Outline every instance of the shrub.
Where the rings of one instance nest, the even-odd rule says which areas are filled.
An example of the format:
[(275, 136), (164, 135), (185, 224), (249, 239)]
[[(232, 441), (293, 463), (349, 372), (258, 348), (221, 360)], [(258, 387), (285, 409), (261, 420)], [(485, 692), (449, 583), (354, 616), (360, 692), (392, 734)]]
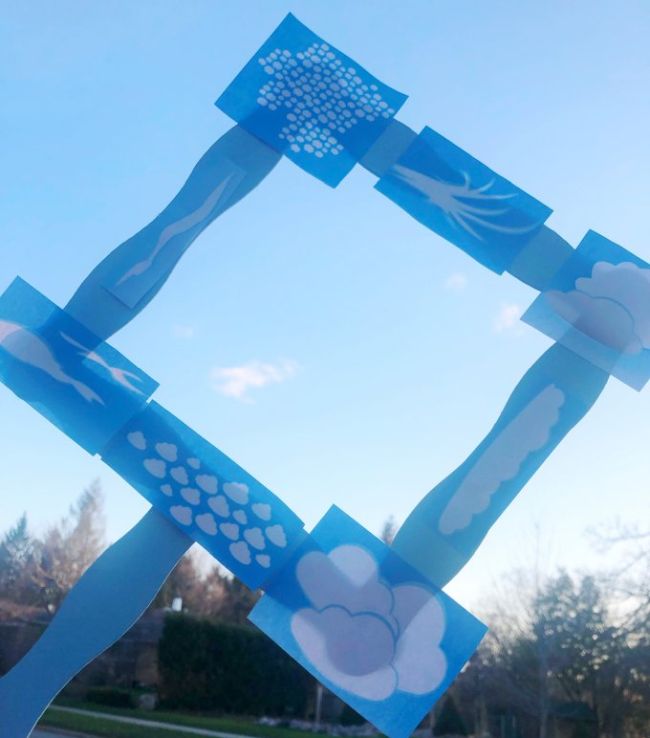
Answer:
[(171, 708), (219, 711), (253, 716), (270, 715), (280, 716), (285, 715), (306, 716), (315, 688), (314, 680), (295, 662), (261, 632), (249, 626), (242, 626), (197, 619), (181, 614), (167, 616), (159, 648), (160, 692), (161, 705)]
[(451, 695), (446, 697), (435, 723), (433, 731), (433, 736), (443, 736), (447, 735), (460, 736), (466, 736), (467, 732), (463, 720)]
[(127, 690), (114, 687), (96, 687), (87, 689), (86, 696), (86, 701), (99, 705), (115, 707), (135, 707), (135, 702), (131, 693)]
[(342, 726), (351, 726), (362, 725), (366, 723), (366, 719), (350, 707), (349, 705), (345, 704), (342, 711), (339, 721)]

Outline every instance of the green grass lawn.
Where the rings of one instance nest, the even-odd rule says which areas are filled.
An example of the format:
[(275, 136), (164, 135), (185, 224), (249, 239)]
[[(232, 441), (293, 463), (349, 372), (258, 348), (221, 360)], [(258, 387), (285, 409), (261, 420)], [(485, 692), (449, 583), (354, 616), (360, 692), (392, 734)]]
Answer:
[(57, 728), (87, 734), (93, 736), (105, 736), (109, 738), (197, 738), (197, 736), (189, 733), (152, 727), (133, 726), (112, 721), (98, 717), (91, 717), (83, 715), (78, 715), (48, 710), (39, 723), (39, 726)]
[(62, 712), (51, 709), (46, 712), (41, 721), (41, 725), (85, 733), (96, 736), (106, 736), (117, 738), (197, 738), (181, 730), (175, 731), (153, 727), (133, 726), (101, 718), (101, 713), (129, 717), (190, 727), (251, 736), (255, 738), (303, 738), (313, 734), (287, 728), (263, 726), (244, 718), (228, 717), (213, 717), (169, 712), (99, 706), (85, 702), (62, 700), (57, 704), (96, 712), (97, 716), (88, 716)]

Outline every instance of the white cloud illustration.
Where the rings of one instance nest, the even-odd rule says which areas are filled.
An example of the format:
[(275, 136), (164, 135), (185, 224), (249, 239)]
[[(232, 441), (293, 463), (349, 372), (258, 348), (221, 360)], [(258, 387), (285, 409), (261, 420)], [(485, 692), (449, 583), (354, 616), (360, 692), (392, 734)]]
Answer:
[[(305, 49), (295, 54), (289, 49), (276, 49), (258, 60), (269, 80), (259, 89), (257, 103), (262, 107), (284, 117), (285, 124), (278, 135), (279, 139), (285, 140), (293, 152), (303, 152), (319, 159), (342, 154), (344, 147), (337, 134), (344, 134), (364, 120), (369, 124), (381, 118), (388, 119), (397, 112), (384, 101), (377, 85), (364, 81), (355, 68), (347, 66), (347, 61), (327, 44), (315, 42)], [(306, 106), (304, 100), (310, 100)]]
[(614, 264), (602, 261), (594, 265), (591, 276), (577, 279), (575, 285), (576, 289), (566, 293), (554, 290), (546, 293), (545, 297), (555, 311), (582, 333), (606, 346), (625, 354), (637, 354), (650, 347), (650, 270), (629, 262)]
[(198, 208), (188, 214), (166, 226), (161, 232), (155, 245), (148, 257), (132, 266), (116, 283), (118, 287), (133, 277), (146, 273), (153, 265), (160, 252), (164, 250), (169, 242), (176, 237), (185, 233), (208, 218), (219, 204), (224, 205), (221, 201), (229, 196), (230, 191), (228, 187), (232, 179), (238, 181), (244, 176), (233, 170), (221, 181)]
[(433, 177), (398, 163), (391, 171), (393, 175), (423, 195), (428, 201), (442, 210), (448, 218), (449, 222), (457, 226), (480, 241), (485, 240), (481, 232), (491, 231), (497, 233), (514, 235), (528, 233), (537, 227), (538, 223), (533, 222), (522, 226), (510, 225), (494, 220), (516, 210), (516, 206), (511, 203), (512, 199), (517, 197), (517, 191), (497, 194), (490, 191), (496, 183), (494, 179), (479, 186), (473, 184), (468, 173), (462, 172), (463, 184), (456, 184)]
[[(149, 480), (152, 492), (160, 494), (159, 500), (166, 505), (172, 518), (183, 526), (194, 527), (200, 543), (210, 552), (219, 557), (226, 551), (242, 566), (258, 566), (268, 570), (273, 564), (274, 548), (286, 548), (290, 543), (290, 536), (281, 523), (275, 521), (271, 505), (265, 502), (255, 501), (254, 492), (247, 484), (233, 481), (220, 481), (206, 461), (192, 455), (192, 448), (182, 444), (179, 439), (173, 443), (168, 439), (160, 439), (154, 435), (147, 437), (142, 429), (128, 431), (126, 439), (131, 451), (155, 481)], [(260, 519), (266, 523), (263, 531), (260, 525)], [(155, 451), (156, 457), (148, 456)], [(223, 494), (218, 494), (220, 485)]]
[(352, 615), (342, 608), (330, 607), (321, 612), (305, 608), (293, 616), (291, 624), (292, 633), (301, 647), (305, 655), (324, 676), (342, 688), (365, 699), (380, 701), (389, 697), (397, 690), (397, 675), (392, 666), (395, 650), (395, 642), (391, 629), (378, 617), (365, 614)]
[(339, 687), (368, 700), (382, 701), (398, 690), (415, 694), (425, 694), (434, 690), (446, 675), (447, 663), (439, 644), (446, 628), (443, 607), (433, 594), (424, 588), (413, 584), (394, 587), (380, 579), (376, 560), (370, 553), (356, 545), (341, 545), (327, 555), (319, 552), (310, 552), (301, 559), (296, 570), (298, 581), (313, 606), (294, 613), (291, 622), (291, 631), (303, 652), (319, 672)]
[(390, 621), (392, 629), (397, 630), (397, 623), (391, 615), (393, 604), (393, 598), (389, 587), (379, 581), (377, 566), (374, 558), (364, 550), (355, 545), (343, 545), (333, 550), (328, 556), (319, 552), (310, 552), (301, 559), (297, 567), (297, 577), (305, 593), (316, 609), (321, 610), (333, 604), (343, 607), (351, 613), (374, 612)]
[(553, 383), (540, 392), (497, 436), (480, 457), (464, 478), (442, 513), (438, 524), (441, 533), (448, 535), (467, 527), (473, 518), (489, 506), (491, 498), (504, 482), (515, 477), (526, 458), (533, 452), (543, 447), (548, 441), (551, 430), (559, 420), (559, 411), (565, 400), (565, 394)]
[(397, 644), (395, 659), (393, 665), (397, 672), (400, 690), (416, 694), (426, 694), (432, 690), (432, 684), (438, 685), (446, 671), (446, 658), (439, 645), (444, 634), (445, 620), (443, 608), (438, 600), (420, 587), (409, 585), (404, 585), (395, 588), (393, 592), (395, 599), (394, 613), (396, 617), (402, 634)]
[(250, 389), (258, 389), (269, 385), (283, 382), (293, 377), (298, 371), (298, 364), (290, 360), (285, 360), (275, 364), (252, 361), (240, 366), (226, 367), (215, 367), (211, 373), (214, 389), (225, 396), (246, 401), (250, 401), (247, 394)]
[(90, 403), (96, 402), (101, 405), (105, 404), (102, 398), (88, 386), (67, 373), (59, 363), (52, 350), (51, 346), (37, 335), (21, 325), (4, 320), (0, 320), (0, 347), (10, 354), (14, 359), (33, 367), (47, 374), (56, 381), (71, 387), (86, 401)]

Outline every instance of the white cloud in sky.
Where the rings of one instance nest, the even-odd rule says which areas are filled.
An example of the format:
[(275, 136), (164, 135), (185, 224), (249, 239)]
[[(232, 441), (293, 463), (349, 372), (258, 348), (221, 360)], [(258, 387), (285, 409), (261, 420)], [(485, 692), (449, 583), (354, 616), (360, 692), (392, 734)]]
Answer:
[(297, 373), (299, 366), (294, 360), (282, 360), (276, 363), (253, 361), (237, 366), (225, 367), (216, 367), (212, 369), (211, 374), (212, 383), (215, 390), (224, 396), (250, 402), (248, 395), (249, 390), (262, 388), (269, 385), (281, 383), (290, 379)]
[(464, 290), (467, 286), (468, 280), (465, 274), (461, 272), (457, 272), (449, 275), (444, 282), (444, 288), (450, 291), (459, 292)]
[(188, 340), (192, 338), (196, 335), (196, 330), (194, 326), (182, 324), (173, 324), (171, 327), (171, 331), (173, 338), (179, 339)]
[(502, 333), (508, 331), (512, 331), (519, 328), (519, 322), (523, 311), (520, 305), (513, 303), (502, 304), (493, 322), (493, 330), (497, 333)]

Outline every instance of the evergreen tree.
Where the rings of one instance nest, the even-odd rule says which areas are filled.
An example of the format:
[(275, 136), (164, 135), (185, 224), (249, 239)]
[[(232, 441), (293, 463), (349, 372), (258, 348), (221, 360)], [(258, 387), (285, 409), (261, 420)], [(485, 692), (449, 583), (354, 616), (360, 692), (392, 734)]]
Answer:
[(35, 552), (37, 547), (28, 530), (27, 518), (24, 513), (14, 525), (4, 535), (0, 544), (0, 596), (20, 604), (27, 604), (34, 595), (32, 584), (32, 578), (35, 565)]

